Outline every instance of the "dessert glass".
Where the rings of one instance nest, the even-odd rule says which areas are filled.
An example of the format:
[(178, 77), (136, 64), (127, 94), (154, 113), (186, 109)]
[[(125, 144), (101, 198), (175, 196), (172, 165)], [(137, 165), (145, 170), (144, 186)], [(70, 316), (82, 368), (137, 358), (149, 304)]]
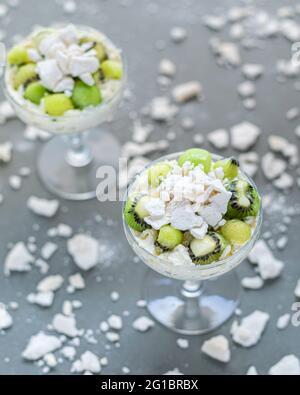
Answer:
[[(217, 328), (229, 319), (235, 311), (239, 303), (240, 289), (240, 281), (234, 269), (247, 258), (259, 236), (262, 222), (262, 209), (260, 209), (251, 239), (230, 257), (208, 265), (174, 266), (168, 260), (152, 254), (141, 246), (123, 217), (123, 225), (128, 242), (138, 257), (153, 270), (147, 272), (142, 288), (142, 297), (147, 303), (148, 311), (158, 322), (175, 332), (187, 335), (194, 335), (207, 333)], [(176, 153), (161, 158), (150, 164), (147, 168), (158, 162), (177, 159), (182, 153)], [(134, 185), (134, 180), (128, 189), (124, 204), (123, 211), (128, 197)], [(245, 175), (248, 182), (257, 189), (253, 180)], [(217, 160), (222, 159), (214, 154), (213, 159)]]
[[(71, 200), (88, 200), (96, 197), (97, 181), (97, 170), (103, 166), (112, 166), (117, 169), (120, 153), (120, 144), (112, 134), (98, 127), (111, 120), (121, 101), (127, 78), (125, 58), (121, 52), (124, 73), (119, 88), (109, 99), (105, 100), (98, 106), (87, 108), (82, 111), (71, 112), (59, 117), (53, 117), (36, 110), (25, 101), (21, 102), (9, 85), (7, 74), (4, 78), (3, 85), (4, 93), (20, 119), (26, 124), (49, 132), (53, 137), (41, 150), (38, 160), (38, 171), (40, 178), (48, 190), (60, 197)], [(98, 31), (90, 27), (75, 25), (78, 29), (95, 35), (99, 35)], [(107, 44), (116, 49), (118, 48), (107, 37), (100, 33)], [(54, 27), (64, 27), (64, 25), (55, 25)]]

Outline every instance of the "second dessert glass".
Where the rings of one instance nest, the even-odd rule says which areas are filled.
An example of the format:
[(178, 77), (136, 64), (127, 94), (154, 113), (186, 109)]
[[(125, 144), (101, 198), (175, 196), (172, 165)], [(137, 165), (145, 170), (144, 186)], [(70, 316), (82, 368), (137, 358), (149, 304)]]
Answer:
[[(42, 149), (38, 159), (38, 173), (45, 186), (56, 195), (63, 198), (73, 200), (88, 200), (96, 197), (97, 183), (97, 170), (103, 166), (112, 166), (117, 169), (121, 150), (119, 141), (110, 133), (98, 127), (112, 118), (120, 103), (127, 80), (125, 59), (121, 53), (124, 71), (120, 87), (113, 96), (96, 107), (87, 108), (82, 111), (58, 117), (50, 116), (34, 110), (20, 103), (8, 87), (6, 79), (4, 79), (4, 92), (8, 100), (16, 112), (17, 116), (26, 124), (40, 129), (49, 132), (53, 137)], [(85, 26), (76, 26), (76, 28), (95, 35), (99, 34), (98, 30)], [(107, 37), (103, 35), (110, 46), (117, 48)]]
[[(257, 216), (257, 222), (256, 227), (250, 240), (229, 258), (205, 266), (177, 267), (171, 266), (169, 261), (154, 255), (139, 245), (131, 230), (123, 218), (125, 234), (130, 245), (138, 257), (153, 270), (148, 272), (142, 287), (142, 296), (146, 301), (149, 312), (158, 322), (175, 332), (187, 335), (195, 335), (207, 333), (214, 330), (228, 320), (234, 313), (239, 303), (240, 289), (240, 281), (234, 269), (247, 258), (259, 236), (262, 222), (262, 208)], [(168, 160), (177, 160), (181, 153), (176, 153), (159, 159), (150, 165)], [(125, 202), (126, 202), (135, 181), (129, 186)], [(257, 189), (252, 179), (246, 177), (249, 183)], [(215, 155), (213, 160), (218, 160), (221, 158)]]

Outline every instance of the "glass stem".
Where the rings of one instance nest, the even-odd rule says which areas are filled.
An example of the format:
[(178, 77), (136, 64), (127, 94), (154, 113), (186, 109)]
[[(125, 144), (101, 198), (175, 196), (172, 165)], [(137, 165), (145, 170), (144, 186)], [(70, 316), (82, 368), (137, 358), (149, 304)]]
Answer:
[(193, 329), (194, 325), (199, 322), (199, 319), (203, 319), (200, 316), (199, 303), (199, 299), (203, 293), (204, 287), (204, 281), (186, 281), (182, 283), (181, 289), (181, 293), (185, 301), (184, 318), (186, 322), (189, 329)]
[(86, 145), (83, 133), (79, 133), (71, 136), (66, 136), (66, 140), (67, 142), (68, 148), (65, 159), (68, 164), (72, 166), (77, 168), (84, 167), (88, 165), (92, 162), (93, 158), (90, 148)]
[(203, 292), (204, 288), (204, 282), (202, 281), (186, 281), (182, 283), (181, 292), (182, 295), (186, 298), (190, 299), (194, 298), (198, 298)]

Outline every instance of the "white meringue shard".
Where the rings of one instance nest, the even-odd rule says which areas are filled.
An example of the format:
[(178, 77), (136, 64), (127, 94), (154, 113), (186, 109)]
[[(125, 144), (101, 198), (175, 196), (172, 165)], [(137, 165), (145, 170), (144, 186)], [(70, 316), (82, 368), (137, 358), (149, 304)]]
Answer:
[(50, 59), (39, 62), (37, 65), (37, 71), (41, 80), (41, 82), (46, 88), (52, 90), (53, 92), (58, 83), (62, 80), (63, 76), (63, 73), (59, 67), (57, 61), (54, 59)]
[(85, 73), (93, 73), (97, 71), (100, 65), (99, 61), (97, 58), (82, 56), (74, 56), (70, 61), (70, 71), (73, 77), (77, 77)]
[(229, 346), (229, 343), (226, 337), (222, 336), (217, 336), (215, 337), (210, 339), (204, 342), (204, 343), (201, 348), (201, 351), (212, 358), (224, 363), (228, 363), (229, 362), (231, 358), (231, 354)]
[(231, 331), (232, 336), (235, 343), (247, 348), (256, 345), (259, 341), (265, 329), (270, 317), (269, 314), (262, 312), (257, 310), (248, 316), (243, 318), (240, 325), (235, 321), (232, 326)]
[(270, 368), (269, 373), (271, 375), (277, 375), (275, 376), (282, 375), (286, 376), (289, 375), (300, 375), (300, 363), (298, 358), (294, 355), (288, 355), (284, 357), (283, 357), (279, 362)]

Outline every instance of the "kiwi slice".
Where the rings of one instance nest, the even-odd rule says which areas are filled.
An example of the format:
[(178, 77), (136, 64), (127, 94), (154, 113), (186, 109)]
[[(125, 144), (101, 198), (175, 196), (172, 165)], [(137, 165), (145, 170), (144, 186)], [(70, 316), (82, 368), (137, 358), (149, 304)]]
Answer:
[(46, 96), (44, 100), (44, 104), (45, 112), (51, 116), (61, 116), (66, 112), (70, 110), (74, 109), (73, 103), (72, 103), (71, 99), (64, 94), (53, 94)]
[(218, 260), (221, 256), (225, 249), (228, 244), (226, 240), (223, 237), (223, 236), (215, 232), (210, 232), (201, 240), (197, 239), (193, 239), (190, 245), (190, 256), (194, 264), (199, 265), (207, 265), (213, 262)]
[(29, 83), (33, 81), (37, 78), (36, 65), (32, 63), (30, 63), (19, 67), (14, 76), (14, 81), (13, 81), (15, 89), (17, 89), (22, 85), (24, 85)]
[(10, 65), (15, 65), (19, 66), (31, 62), (28, 53), (27, 48), (23, 46), (14, 46), (8, 53), (8, 61)]
[(231, 157), (232, 158), (227, 158), (216, 162), (214, 165), (214, 169), (221, 168), (223, 169), (224, 175), (225, 178), (232, 179), (236, 178), (238, 176), (239, 168), (239, 163), (235, 158)]
[(256, 216), (259, 210), (260, 206), (260, 198), (255, 188), (251, 185), (245, 180), (236, 180), (231, 183), (228, 188), (232, 195), (228, 205), (228, 209), (226, 214), (226, 218), (231, 219), (242, 219), (251, 216)]
[(101, 69), (103, 73), (105, 78), (108, 79), (120, 80), (122, 78), (123, 74), (123, 68), (121, 63), (117, 61), (109, 60), (105, 60), (105, 61), (101, 63)]
[(87, 107), (99, 105), (102, 101), (102, 99), (100, 91), (98, 87), (94, 85), (95, 86), (89, 86), (80, 80), (77, 80), (75, 84), (75, 85), (72, 96), (72, 100), (76, 108), (83, 109)]
[(92, 49), (94, 49), (96, 52), (97, 57), (99, 60), (101, 62), (108, 58), (106, 53), (105, 46), (100, 42), (95, 39), (95, 37), (84, 37), (80, 39), (80, 44), (91, 43), (93, 44)]
[(178, 162), (179, 166), (183, 166), (185, 164), (184, 163), (188, 162), (192, 163), (195, 167), (201, 164), (203, 165), (204, 172), (208, 174), (211, 169), (212, 161), (212, 157), (211, 153), (207, 151), (208, 150), (193, 148), (195, 149), (190, 149), (186, 151), (179, 157)]
[(180, 232), (182, 231), (176, 229), (169, 225), (165, 225), (160, 229), (157, 240), (155, 244), (158, 248), (164, 252), (170, 251), (172, 250), (183, 242), (183, 232)]
[(24, 93), (24, 98), (30, 101), (35, 104), (39, 105), (42, 99), (45, 95), (47, 92), (46, 88), (40, 83), (38, 82), (31, 82), (27, 87)]
[(161, 162), (151, 167), (148, 171), (148, 182), (151, 187), (155, 188), (159, 186), (163, 178), (167, 176), (171, 170), (171, 166), (167, 163), (165, 163)]
[(133, 229), (139, 232), (143, 232), (145, 230), (151, 228), (144, 220), (149, 214), (145, 208), (145, 203), (149, 198), (145, 196), (143, 197), (137, 197), (133, 199), (129, 198), (125, 206), (124, 213), (124, 217), (127, 224)]
[(234, 219), (227, 222), (225, 225), (221, 227), (220, 231), (224, 238), (231, 243), (234, 244), (242, 245), (246, 243), (251, 237), (251, 229), (250, 225), (240, 220), (238, 220)]
[(107, 56), (105, 48), (103, 44), (99, 42), (97, 42), (94, 47), (93, 49), (96, 51), (97, 57), (98, 58), (100, 62), (103, 62), (106, 58), (107, 60)]

